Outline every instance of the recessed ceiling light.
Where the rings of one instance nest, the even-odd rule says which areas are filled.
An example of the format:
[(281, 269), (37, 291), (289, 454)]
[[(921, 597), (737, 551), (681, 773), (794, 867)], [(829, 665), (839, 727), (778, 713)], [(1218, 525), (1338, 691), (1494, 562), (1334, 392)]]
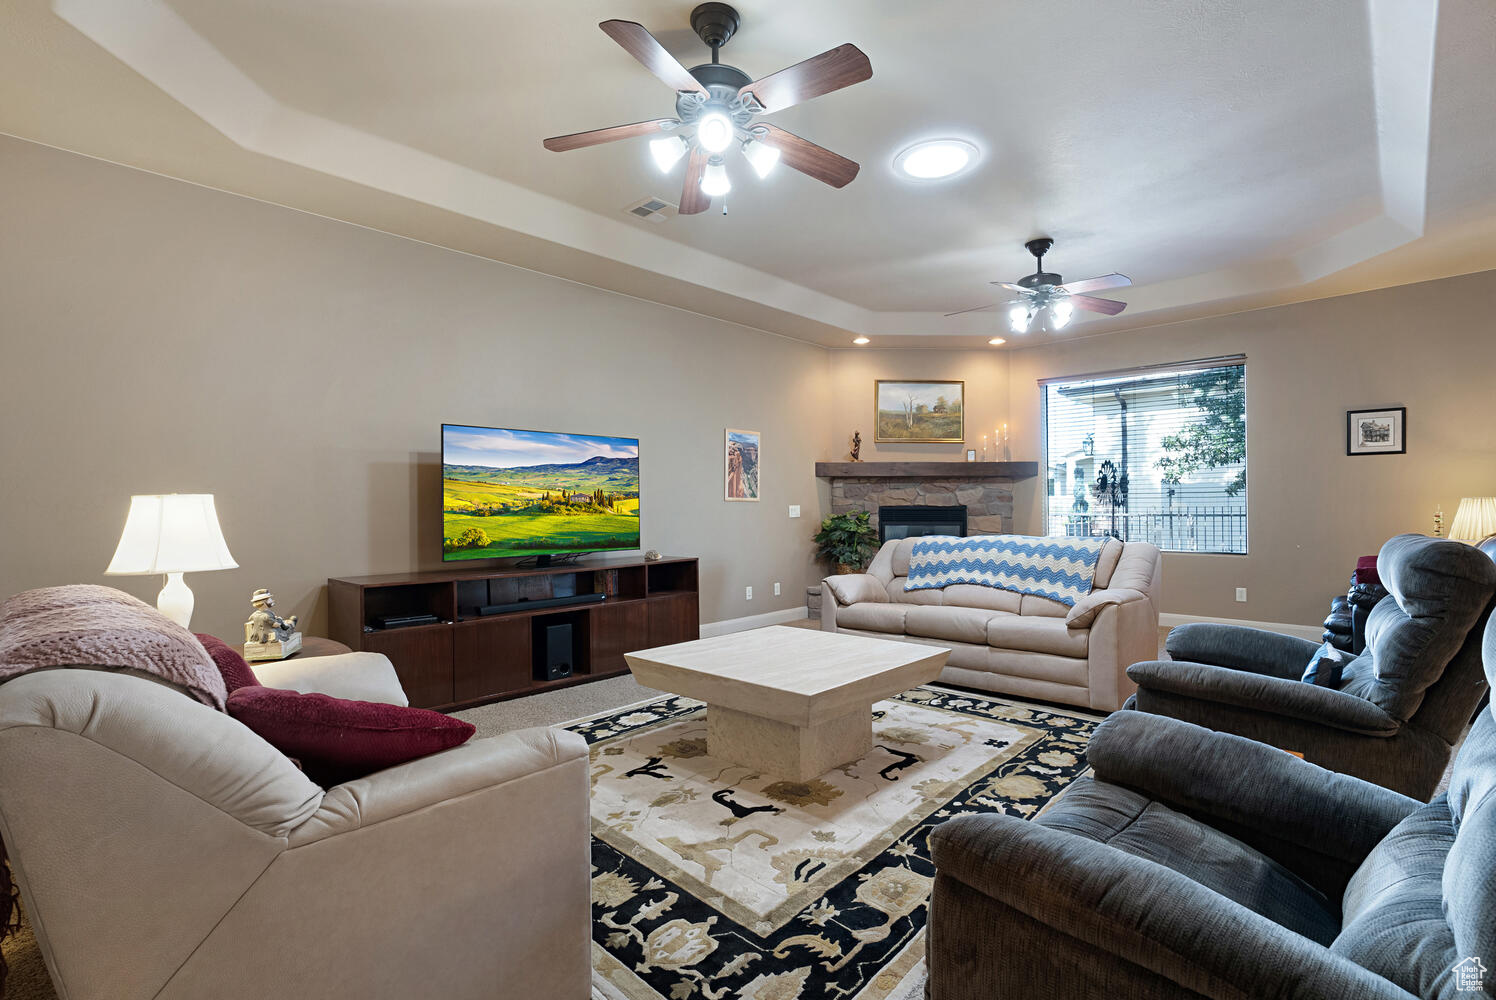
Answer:
[(919, 142), (905, 149), (896, 156), (894, 163), (895, 170), (905, 177), (918, 180), (931, 180), (948, 178), (970, 167), (978, 158), (979, 152), (973, 144), (960, 139), (941, 139)]
[(999, 337), (993, 337), (988, 341), (989, 345), (996, 346), (1000, 346), (1006, 343), (1006, 339)]
[(856, 345), (867, 345), (871, 340), (865, 336), (859, 336), (854, 338), (852, 342)]

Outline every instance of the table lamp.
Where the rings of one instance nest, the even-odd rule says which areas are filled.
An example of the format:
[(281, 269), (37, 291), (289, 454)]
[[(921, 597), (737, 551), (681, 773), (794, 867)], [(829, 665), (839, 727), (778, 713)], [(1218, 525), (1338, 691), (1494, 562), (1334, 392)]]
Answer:
[(1496, 497), (1467, 497), (1461, 499), (1449, 532), (1450, 539), (1477, 542), (1496, 533)]
[(105, 575), (138, 575), (165, 574), (166, 581), (157, 598), (157, 609), (184, 627), (188, 627), (194, 604), (193, 594), (183, 580), (183, 573), (237, 568), (237, 564), (228, 550), (219, 525), (213, 495), (209, 494), (133, 495), (120, 542)]

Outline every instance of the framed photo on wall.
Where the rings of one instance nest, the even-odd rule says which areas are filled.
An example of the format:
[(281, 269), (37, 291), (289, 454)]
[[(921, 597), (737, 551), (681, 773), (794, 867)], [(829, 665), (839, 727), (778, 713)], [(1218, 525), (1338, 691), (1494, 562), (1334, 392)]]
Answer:
[(1406, 454), (1405, 426), (1406, 418), (1406, 407), (1371, 410), (1357, 410), (1347, 411), (1347, 455), (1394, 454)]
[(911, 381), (875, 380), (875, 442), (934, 443), (959, 443), (964, 441), (964, 381)]
[(758, 431), (727, 428), (725, 432), (725, 501), (758, 501), (760, 497), (760, 435)]

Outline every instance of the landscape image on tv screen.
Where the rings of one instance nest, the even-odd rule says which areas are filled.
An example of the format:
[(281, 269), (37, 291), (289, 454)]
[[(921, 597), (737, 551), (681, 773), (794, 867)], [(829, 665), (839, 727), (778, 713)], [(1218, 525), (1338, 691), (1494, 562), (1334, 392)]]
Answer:
[(447, 560), (489, 559), (639, 548), (639, 472), (637, 439), (443, 424), (443, 558)]

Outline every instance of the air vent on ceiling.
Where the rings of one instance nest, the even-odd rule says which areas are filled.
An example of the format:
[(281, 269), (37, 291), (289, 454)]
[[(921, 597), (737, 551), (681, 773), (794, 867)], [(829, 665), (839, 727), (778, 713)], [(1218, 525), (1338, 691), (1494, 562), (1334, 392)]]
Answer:
[(641, 219), (656, 223), (663, 223), (677, 214), (677, 206), (658, 197), (650, 197), (623, 208), (626, 213)]

